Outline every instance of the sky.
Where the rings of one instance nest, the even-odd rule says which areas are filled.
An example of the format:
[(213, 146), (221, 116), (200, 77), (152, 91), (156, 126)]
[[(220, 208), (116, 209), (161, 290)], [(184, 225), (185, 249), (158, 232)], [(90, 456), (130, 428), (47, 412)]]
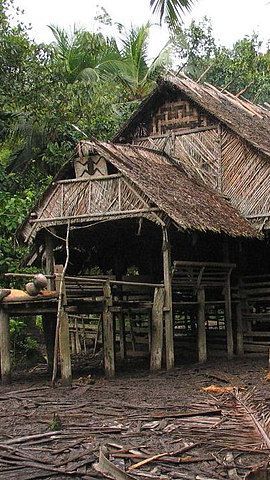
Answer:
[[(97, 11), (97, 5), (103, 6), (114, 19), (128, 27), (132, 24), (140, 25), (150, 19), (152, 23), (157, 20), (150, 15), (149, 0), (40, 0), (16, 0), (16, 4), (25, 11), (24, 20), (32, 24), (33, 30), (32, 34), (37, 41), (52, 41), (52, 35), (47, 25), (52, 24), (67, 28), (75, 24), (90, 29), (97, 28), (94, 18)], [(212, 21), (215, 36), (224, 45), (231, 46), (233, 42), (247, 34), (252, 34), (255, 30), (266, 42), (270, 36), (270, 0), (197, 0), (190, 14), (185, 15), (185, 25), (193, 18), (198, 20), (207, 15)], [(153, 56), (160, 51), (167, 39), (167, 30), (155, 25), (152, 29), (150, 48), (150, 56)]]

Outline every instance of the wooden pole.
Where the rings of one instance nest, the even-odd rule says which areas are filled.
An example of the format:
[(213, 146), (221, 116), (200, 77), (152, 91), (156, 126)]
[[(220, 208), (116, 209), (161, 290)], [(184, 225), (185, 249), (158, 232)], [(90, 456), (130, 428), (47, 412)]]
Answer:
[(121, 360), (124, 360), (126, 357), (126, 352), (125, 333), (125, 320), (124, 313), (122, 312), (120, 312), (118, 316), (119, 332), (119, 340), (120, 352), (120, 356)]
[(115, 351), (114, 330), (113, 313), (109, 310), (113, 303), (110, 284), (107, 280), (103, 288), (104, 294), (104, 298), (103, 323), (103, 340), (104, 360), (105, 375), (109, 378), (115, 377)]
[(173, 322), (172, 299), (171, 270), (171, 257), (170, 246), (167, 227), (163, 227), (162, 231), (163, 233), (163, 271), (164, 279), (165, 297), (164, 310), (165, 332), (166, 358), (166, 366), (167, 370), (173, 369), (174, 365), (174, 329)]
[[(224, 289), (225, 305), (225, 317), (226, 331), (227, 353), (228, 359), (233, 359), (234, 349), (233, 335), (232, 316), (231, 293), (230, 288), (230, 278), (231, 270), (229, 274), (228, 274)], [(228, 237), (224, 237), (223, 244), (223, 252), (224, 262), (229, 263), (230, 257), (229, 245), (229, 241)]]
[(236, 305), (236, 316), (237, 322), (236, 341), (236, 354), (242, 356), (244, 353), (244, 349), (243, 330), (242, 309), (242, 306), (240, 300)]
[(10, 349), (10, 343), (9, 320), (9, 316), (7, 312), (2, 308), (0, 308), (0, 343), (1, 365), (1, 374), (2, 384), (9, 384), (11, 380), (11, 370)]
[[(54, 271), (55, 262), (54, 262), (53, 241), (52, 234), (51, 236), (49, 232), (45, 232), (45, 271), (46, 275), (53, 275)], [(52, 278), (48, 278), (48, 290), (55, 290), (55, 280)]]
[(43, 330), (46, 347), (47, 356), (48, 370), (49, 373), (52, 373), (53, 368), (54, 348), (55, 331), (56, 327), (56, 321), (55, 314), (48, 314), (48, 313), (42, 315), (42, 320)]
[[(47, 357), (48, 368), (48, 372), (52, 374), (53, 367), (54, 343), (55, 339), (56, 319), (54, 315), (44, 314), (42, 317), (43, 332), (45, 341)], [(53, 244), (53, 240), (52, 236), (49, 232), (45, 232), (45, 271), (46, 275), (53, 276), (54, 272), (54, 261)], [(51, 291), (55, 290), (55, 282), (54, 278), (47, 278), (48, 284), (47, 288)]]
[(155, 288), (154, 299), (152, 311), (151, 336), (150, 364), (150, 370), (155, 371), (160, 370), (162, 365), (162, 359), (163, 337), (163, 315), (164, 299), (165, 295), (164, 288)]
[(71, 385), (72, 381), (71, 359), (70, 354), (69, 326), (69, 322), (67, 314), (62, 307), (60, 314), (59, 342), (60, 359), (61, 373), (61, 382), (63, 386), (67, 386)]
[(198, 359), (199, 363), (205, 363), (207, 359), (207, 343), (206, 338), (205, 315), (205, 292), (204, 288), (199, 288), (197, 294), (198, 307), (197, 316), (197, 341), (198, 355)]
[[(58, 356), (58, 346), (60, 347), (61, 367), (61, 373), (62, 383), (66, 385), (71, 384), (71, 361), (70, 357), (69, 334), (68, 316), (63, 308), (67, 304), (65, 285), (65, 275), (69, 260), (69, 245), (70, 221), (67, 226), (66, 239), (66, 258), (64, 267), (62, 266), (55, 267), (55, 273), (61, 273), (61, 277), (56, 277), (56, 289), (59, 293), (57, 315), (56, 328), (55, 333), (54, 356), (52, 380), (52, 384), (54, 387), (57, 372)], [(62, 336), (60, 341), (60, 335)]]
[(69, 324), (68, 314), (66, 313), (64, 308), (67, 303), (65, 284), (64, 277), (64, 267), (61, 265), (55, 265), (55, 273), (61, 274), (61, 278), (58, 277), (56, 281), (56, 289), (59, 293), (59, 297), (61, 297), (58, 313), (58, 333), (56, 324), (56, 331), (57, 341), (55, 341), (54, 358), (54, 379), (55, 377), (55, 362), (57, 365), (58, 349), (58, 343), (59, 345), (60, 360), (61, 374), (61, 382), (63, 386), (68, 386), (71, 384), (72, 380), (71, 362), (70, 351)]
[(228, 279), (224, 288), (225, 304), (225, 315), (226, 331), (227, 349), (227, 353), (228, 359), (233, 359), (234, 349), (233, 337), (232, 318), (231, 298), (230, 285), (230, 280), (228, 276)]

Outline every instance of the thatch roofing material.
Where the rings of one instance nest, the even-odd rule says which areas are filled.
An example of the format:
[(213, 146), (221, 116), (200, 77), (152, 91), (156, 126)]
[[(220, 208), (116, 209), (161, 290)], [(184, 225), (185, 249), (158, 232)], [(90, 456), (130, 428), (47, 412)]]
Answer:
[(82, 142), (90, 148), (93, 147), (109, 161), (122, 173), (136, 185), (151, 201), (171, 218), (178, 225), (185, 230), (209, 231), (227, 234), (233, 236), (243, 236), (254, 237), (258, 235), (246, 219), (220, 195), (212, 189), (189, 177), (180, 166), (174, 165), (172, 160), (166, 155), (156, 151), (133, 145), (122, 145), (95, 141), (93, 142)]
[(255, 147), (270, 157), (270, 137), (269, 133), (270, 125), (270, 111), (264, 107), (256, 105), (245, 99), (236, 96), (226, 91), (221, 91), (217, 88), (207, 83), (198, 83), (186, 76), (182, 74), (178, 76), (170, 75), (160, 80), (158, 86), (152, 93), (141, 105), (138, 109), (115, 137), (114, 141), (119, 141), (121, 136), (125, 136), (129, 129), (143, 118), (145, 112), (150, 108), (154, 98), (164, 94), (165, 90), (170, 90), (182, 92), (189, 98), (196, 103), (210, 114), (214, 116)]

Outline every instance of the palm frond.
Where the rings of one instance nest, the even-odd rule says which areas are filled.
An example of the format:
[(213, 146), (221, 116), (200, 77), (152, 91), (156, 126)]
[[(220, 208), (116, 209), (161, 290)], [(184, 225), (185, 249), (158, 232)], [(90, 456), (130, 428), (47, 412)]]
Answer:
[(147, 72), (146, 71), (145, 81), (149, 78), (153, 78), (155, 74), (160, 72), (164, 68), (168, 69), (169, 65), (170, 65), (171, 51), (171, 47), (169, 41), (165, 46), (154, 59), (149, 66)]
[(195, 0), (150, 0), (150, 5), (152, 9), (153, 13), (159, 14), (161, 23), (164, 18), (168, 17), (170, 23), (173, 27), (179, 22), (181, 22), (182, 18), (184, 12), (190, 10)]

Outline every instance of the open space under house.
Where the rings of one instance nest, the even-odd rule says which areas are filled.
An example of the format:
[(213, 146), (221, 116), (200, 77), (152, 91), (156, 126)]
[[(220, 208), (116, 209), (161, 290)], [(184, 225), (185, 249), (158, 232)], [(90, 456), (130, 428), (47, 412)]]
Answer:
[(35, 296), (10, 294), (1, 301), (1, 370), (3, 382), (9, 381), (10, 373), (8, 320), (10, 316), (42, 315), (49, 367), (53, 367), (54, 339), (59, 344), (62, 379), (67, 385), (71, 380), (70, 344), (72, 353), (88, 353), (103, 359), (107, 376), (114, 376), (117, 365), (131, 357), (149, 357), (150, 370), (158, 370), (165, 366), (169, 370), (185, 356), (203, 363), (218, 349), (227, 353), (229, 358), (249, 352), (267, 352), (270, 344), (269, 314), (270, 300), (270, 270), (268, 236), (270, 224), (270, 149), (269, 130), (270, 114), (267, 109), (207, 84), (199, 84), (184, 76), (164, 78), (112, 140), (107, 143), (94, 139), (80, 142), (72, 158), (59, 172), (18, 231), (18, 238), (32, 248), (26, 263), (39, 267), (48, 277), (48, 289)]

